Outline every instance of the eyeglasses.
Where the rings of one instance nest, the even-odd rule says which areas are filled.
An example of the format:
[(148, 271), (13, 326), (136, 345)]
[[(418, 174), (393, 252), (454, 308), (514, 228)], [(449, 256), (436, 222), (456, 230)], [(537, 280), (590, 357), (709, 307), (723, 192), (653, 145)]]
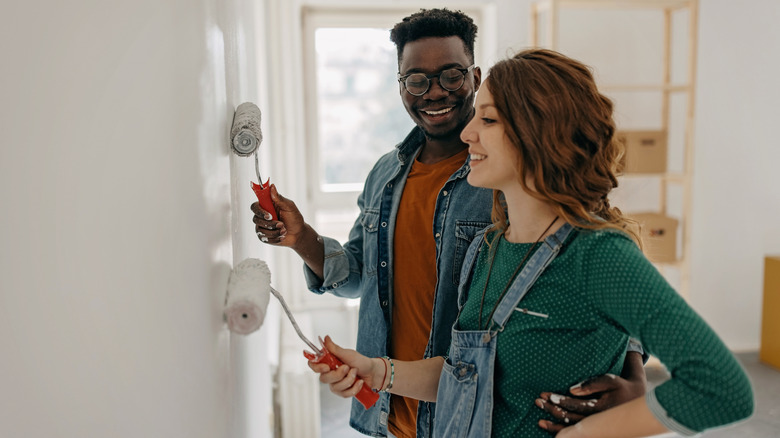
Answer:
[(397, 80), (404, 85), (406, 91), (415, 96), (421, 96), (429, 90), (431, 79), (438, 78), (439, 84), (443, 89), (452, 92), (459, 90), (463, 85), (465, 81), (465, 75), (474, 69), (476, 65), (472, 65), (466, 68), (452, 68), (444, 70), (436, 74), (428, 75), (421, 73), (413, 73), (405, 75), (397, 74)]

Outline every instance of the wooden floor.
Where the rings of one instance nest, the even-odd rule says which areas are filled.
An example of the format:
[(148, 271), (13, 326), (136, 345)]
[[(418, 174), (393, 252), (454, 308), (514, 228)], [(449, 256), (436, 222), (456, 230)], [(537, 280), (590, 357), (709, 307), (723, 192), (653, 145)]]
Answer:
[[(701, 434), (705, 438), (780, 438), (780, 371), (761, 363), (758, 359), (758, 353), (745, 353), (736, 355), (749, 375), (754, 388), (754, 392), (756, 400), (756, 412), (749, 420), (730, 427), (719, 429)], [(351, 429), (348, 424), (350, 401), (333, 395), (324, 384), (321, 388), (321, 438), (359, 438), (364, 436)], [(668, 378), (668, 374), (660, 368), (647, 368), (648, 384), (653, 387)], [(657, 437), (670, 438), (680, 436), (671, 433)]]

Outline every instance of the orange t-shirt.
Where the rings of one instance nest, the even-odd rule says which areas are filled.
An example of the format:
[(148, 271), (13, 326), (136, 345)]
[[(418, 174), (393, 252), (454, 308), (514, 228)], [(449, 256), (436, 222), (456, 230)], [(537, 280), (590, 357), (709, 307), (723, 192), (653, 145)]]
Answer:
[[(415, 160), (406, 181), (397, 216), (393, 246), (394, 273), (390, 357), (405, 361), (422, 359), (430, 336), (435, 288), (437, 280), (435, 239), (432, 232), (436, 201), (440, 190), (452, 174), (462, 166), (467, 156), (467, 149), (454, 156), (434, 164), (425, 164)], [(416, 438), (416, 426), (417, 400), (393, 395), (388, 423), (388, 430), (398, 438)]]

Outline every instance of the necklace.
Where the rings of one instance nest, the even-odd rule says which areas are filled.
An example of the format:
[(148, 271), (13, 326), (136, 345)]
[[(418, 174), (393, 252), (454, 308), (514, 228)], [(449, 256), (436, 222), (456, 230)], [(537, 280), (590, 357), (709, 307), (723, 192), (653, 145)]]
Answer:
[[(487, 276), (483, 290), (480, 303), (479, 318), (478, 326), (483, 330), (485, 330), (498, 306), (508, 291), (527, 259), (544, 236), (558, 219), (557, 215), (528, 250), (523, 258), (514, 271), (494, 305), (484, 327), (482, 324), (482, 315), (484, 302), (490, 278), (492, 271), (493, 263), (495, 259), (495, 255), (499, 242), (497, 241), (495, 246), (491, 247), (490, 258)], [(503, 231), (497, 236), (499, 240), (504, 233)]]

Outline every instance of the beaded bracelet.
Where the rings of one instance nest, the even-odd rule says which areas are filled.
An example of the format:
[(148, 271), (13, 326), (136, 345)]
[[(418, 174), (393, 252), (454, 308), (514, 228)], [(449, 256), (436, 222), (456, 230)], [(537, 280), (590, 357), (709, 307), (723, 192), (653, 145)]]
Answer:
[(392, 360), (387, 356), (383, 356), (383, 359), (385, 359), (389, 362), (391, 371), (390, 378), (388, 385), (386, 388), (380, 390), (380, 392), (387, 392), (392, 388), (394, 380), (394, 364)]
[(382, 360), (384, 367), (384, 374), (379, 387), (379, 392), (381, 392), (384, 384), (384, 382), (387, 376), (388, 367), (387, 363), (383, 358)]

